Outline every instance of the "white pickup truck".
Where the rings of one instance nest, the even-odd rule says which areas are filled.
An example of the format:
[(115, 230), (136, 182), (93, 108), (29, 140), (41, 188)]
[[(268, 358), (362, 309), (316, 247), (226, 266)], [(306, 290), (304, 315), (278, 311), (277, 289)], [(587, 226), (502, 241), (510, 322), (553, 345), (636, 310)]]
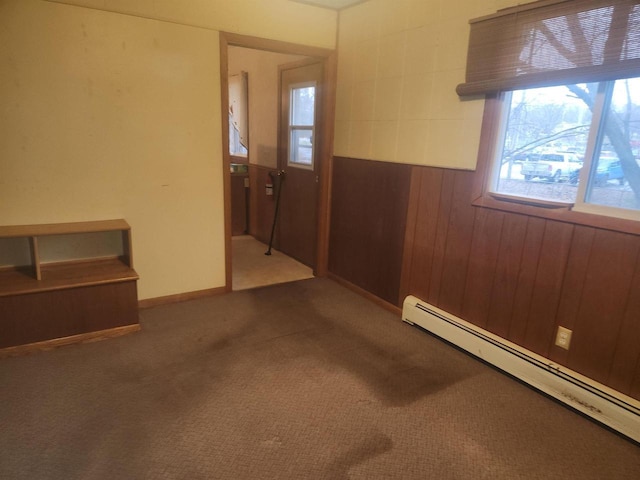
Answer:
[(525, 181), (530, 181), (534, 178), (540, 178), (549, 181), (554, 181), (556, 182), (569, 180), (572, 173), (578, 170), (582, 167), (582, 162), (575, 153), (557, 152), (551, 153), (531, 154), (526, 161), (522, 162), (521, 173), (524, 177)]

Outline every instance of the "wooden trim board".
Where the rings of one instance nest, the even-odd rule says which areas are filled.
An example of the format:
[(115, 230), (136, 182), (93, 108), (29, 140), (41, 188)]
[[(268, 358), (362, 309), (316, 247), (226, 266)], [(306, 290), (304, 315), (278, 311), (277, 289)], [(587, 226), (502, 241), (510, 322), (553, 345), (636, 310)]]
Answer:
[(232, 220), (231, 197), (231, 177), (230, 168), (231, 158), (229, 148), (229, 125), (228, 114), (229, 110), (228, 73), (228, 47), (231, 42), (228, 40), (229, 36), (221, 32), (219, 36), (220, 73), (221, 95), (221, 117), (223, 157), (223, 172), (224, 226), (225, 262), (225, 292), (232, 292)]
[(401, 319), (402, 313), (402, 308), (394, 305), (369, 292), (330, 272), (328, 272), (327, 277), (328, 278), (369, 300), (388, 311), (396, 315)]
[(324, 79), (322, 100), (323, 104), (322, 110), (323, 116), (321, 120), (322, 128), (322, 142), (320, 152), (321, 157), (319, 177), (320, 181), (318, 196), (317, 253), (315, 275), (321, 277), (326, 276), (328, 272), (330, 221), (331, 209), (331, 192), (333, 164), (333, 155), (336, 97), (337, 69), (337, 56), (335, 52), (327, 56), (324, 63)]
[(196, 291), (177, 294), (140, 300), (138, 303), (139, 309), (144, 309), (162, 305), (177, 303), (202, 298), (219, 295), (227, 293), (226, 287), (217, 287), (219, 288), (214, 288)]
[(0, 349), (0, 359), (10, 357), (30, 354), (36, 352), (49, 350), (63, 346), (80, 343), (88, 343), (121, 336), (141, 330), (140, 324), (133, 324), (100, 331), (91, 332), (65, 337), (27, 344)]
[(295, 55), (303, 55), (311, 57), (322, 58), (330, 56), (334, 51), (330, 49), (299, 44), (253, 36), (228, 32), (221, 32), (221, 38), (224, 38), (226, 43), (231, 46), (236, 46), (279, 53)]

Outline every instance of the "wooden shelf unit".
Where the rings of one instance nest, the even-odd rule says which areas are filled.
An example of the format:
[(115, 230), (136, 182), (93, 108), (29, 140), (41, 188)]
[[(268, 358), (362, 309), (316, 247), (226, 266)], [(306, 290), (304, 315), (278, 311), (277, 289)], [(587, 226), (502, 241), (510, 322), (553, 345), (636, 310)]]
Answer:
[[(133, 268), (131, 230), (125, 219), (55, 224), (8, 226), (0, 226), (0, 251), (24, 243), (28, 244), (30, 263), (26, 265), (7, 262), (11, 252), (1, 256), (8, 265), (0, 266), (0, 357), (33, 349), (48, 348), (49, 343), (57, 345), (85, 340), (88, 335), (94, 340), (97, 332), (104, 332), (104, 336), (114, 336), (114, 329), (120, 334), (139, 329), (137, 305), (137, 274)], [(84, 241), (101, 252), (93, 257), (91, 248), (84, 252), (74, 247)], [(16, 255), (17, 263), (25, 256)], [(113, 243), (117, 248), (111, 249)]]

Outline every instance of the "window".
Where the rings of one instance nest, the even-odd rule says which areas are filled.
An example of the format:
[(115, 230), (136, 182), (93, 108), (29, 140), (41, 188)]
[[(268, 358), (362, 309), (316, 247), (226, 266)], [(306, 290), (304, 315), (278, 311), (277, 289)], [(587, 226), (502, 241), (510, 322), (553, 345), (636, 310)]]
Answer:
[(236, 156), (248, 156), (249, 137), (248, 126), (248, 73), (243, 71), (238, 74), (230, 75), (228, 79), (229, 113), (228, 117), (229, 133), (229, 154)]
[(315, 111), (315, 82), (311, 83), (299, 84), (291, 87), (290, 92), (290, 111), (289, 134), (289, 151), (288, 164), (292, 166), (312, 169), (314, 159), (313, 146)]
[(612, 209), (608, 213), (615, 216), (635, 217), (634, 213), (616, 210), (640, 210), (640, 184), (636, 181), (640, 159), (640, 77), (606, 82), (526, 89), (507, 92), (502, 96), (503, 106), (489, 187), (490, 192), (506, 195), (575, 205), (575, 209), (607, 214), (606, 206)]
[(484, 190), (494, 199), (550, 208), (562, 208), (623, 218), (640, 219), (640, 6), (636, 1), (618, 0), (542, 0), (501, 11), (494, 15), (472, 20), (465, 83), (458, 86), (459, 96), (488, 94), (490, 107), (483, 123), (483, 147), (480, 160), (490, 168)]
[(233, 116), (230, 113), (229, 118), (229, 154), (237, 156), (247, 156), (248, 152), (247, 148), (242, 144), (240, 133), (234, 122)]

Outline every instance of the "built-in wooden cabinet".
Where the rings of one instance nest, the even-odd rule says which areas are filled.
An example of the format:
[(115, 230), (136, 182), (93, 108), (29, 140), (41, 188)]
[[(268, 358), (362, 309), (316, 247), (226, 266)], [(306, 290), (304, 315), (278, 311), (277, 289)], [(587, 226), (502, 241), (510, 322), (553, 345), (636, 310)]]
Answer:
[(114, 336), (138, 329), (137, 274), (133, 268), (131, 230), (126, 220), (113, 220), (57, 224), (0, 226), (0, 357), (31, 350), (103, 337)]

